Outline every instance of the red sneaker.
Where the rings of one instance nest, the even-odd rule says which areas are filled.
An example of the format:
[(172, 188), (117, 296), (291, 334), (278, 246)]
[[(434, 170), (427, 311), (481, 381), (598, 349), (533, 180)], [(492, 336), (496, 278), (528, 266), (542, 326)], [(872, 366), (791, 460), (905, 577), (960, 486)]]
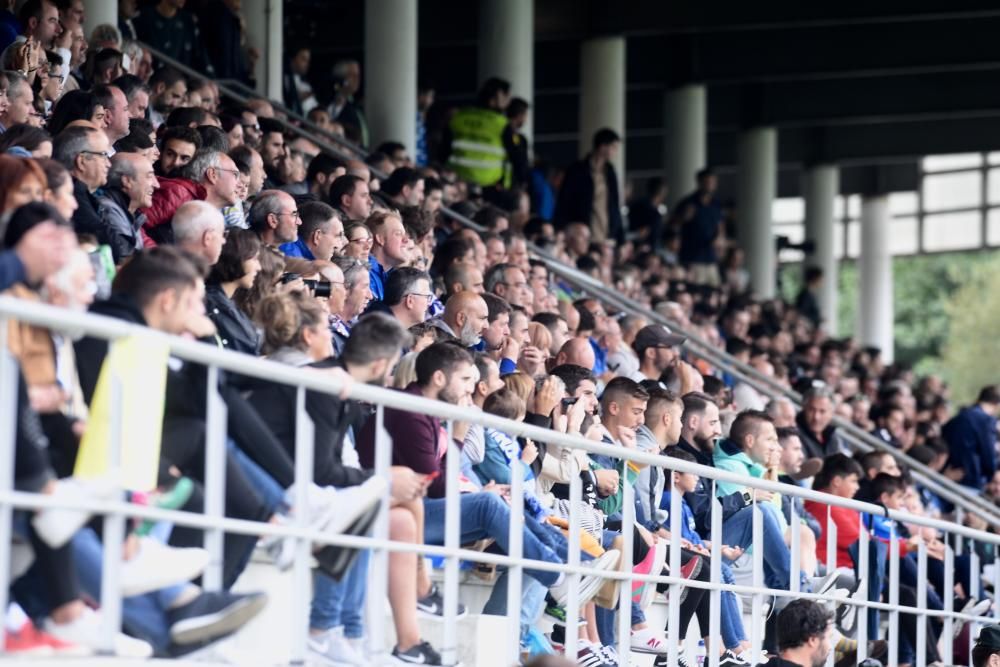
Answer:
[(697, 577), (702, 567), (703, 559), (699, 556), (693, 556), (685, 563), (680, 567), (681, 576), (687, 579), (692, 579)]
[(44, 641), (31, 622), (27, 622), (16, 632), (7, 631), (5, 638), (5, 652), (16, 655), (31, 656), (48, 656), (53, 655), (54, 651), (52, 647)]

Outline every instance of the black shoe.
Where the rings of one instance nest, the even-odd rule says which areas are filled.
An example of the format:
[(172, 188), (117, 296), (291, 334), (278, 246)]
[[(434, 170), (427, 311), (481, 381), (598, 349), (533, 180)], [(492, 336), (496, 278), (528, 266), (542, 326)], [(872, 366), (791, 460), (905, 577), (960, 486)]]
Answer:
[[(417, 606), (418, 612), (430, 617), (440, 618), (444, 618), (444, 604), (443, 597), (440, 593), (436, 584), (432, 584), (432, 587), (427, 595), (417, 600)], [(466, 614), (466, 607), (458, 602), (456, 618), (463, 618)]]
[[(667, 655), (658, 655), (653, 662), (653, 667), (668, 667), (668, 659)], [(691, 667), (691, 665), (679, 650), (675, 667)], [(720, 660), (720, 666), (723, 664)]]
[[(359, 549), (334, 545), (328, 545), (313, 554), (320, 571), (339, 582), (350, 568), (360, 553)], [(368, 534), (376, 519), (380, 509), (380, 505), (375, 505), (355, 521), (343, 534), (355, 536), (363, 536)]]
[(393, 649), (391, 656), (396, 664), (405, 665), (417, 665), (438, 666), (442, 665), (441, 657), (428, 642), (421, 642), (402, 653), (397, 647)]
[(171, 642), (179, 645), (196, 644), (213, 641), (231, 634), (239, 629), (260, 612), (267, 603), (267, 595), (262, 593), (236, 594), (225, 592), (204, 592), (191, 602), (168, 613)]

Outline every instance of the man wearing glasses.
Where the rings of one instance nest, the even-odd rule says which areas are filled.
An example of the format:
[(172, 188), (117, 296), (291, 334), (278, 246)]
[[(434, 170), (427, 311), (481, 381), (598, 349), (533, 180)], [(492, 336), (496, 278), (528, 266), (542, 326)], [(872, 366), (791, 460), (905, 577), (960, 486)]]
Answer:
[(106, 184), (110, 163), (110, 145), (104, 132), (86, 127), (73, 127), (65, 130), (54, 139), (53, 158), (64, 165), (72, 176), (75, 196), (78, 206), (72, 218), (74, 232), (94, 235), (100, 244), (110, 244), (109, 233), (98, 212), (100, 207), (93, 193)]

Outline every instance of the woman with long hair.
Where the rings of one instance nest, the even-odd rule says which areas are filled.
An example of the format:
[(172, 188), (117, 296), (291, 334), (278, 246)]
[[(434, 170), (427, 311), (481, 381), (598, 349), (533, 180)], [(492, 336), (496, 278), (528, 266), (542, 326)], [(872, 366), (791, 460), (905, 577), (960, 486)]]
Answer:
[(216, 326), (219, 341), (223, 348), (255, 355), (259, 353), (260, 336), (252, 321), (232, 300), (238, 288), (251, 289), (261, 268), (258, 257), (262, 245), (254, 232), (237, 228), (229, 231), (218, 261), (213, 267), (206, 281), (206, 313)]

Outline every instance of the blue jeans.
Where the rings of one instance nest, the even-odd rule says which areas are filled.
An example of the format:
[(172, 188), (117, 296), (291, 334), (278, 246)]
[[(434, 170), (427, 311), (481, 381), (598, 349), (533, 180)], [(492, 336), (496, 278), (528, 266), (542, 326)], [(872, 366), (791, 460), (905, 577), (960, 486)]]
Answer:
[[(724, 645), (728, 650), (739, 646), (741, 642), (747, 640), (742, 620), (742, 614), (741, 605), (734, 592), (729, 591), (722, 591), (720, 598), (720, 629)], [(723, 583), (734, 584), (735, 580), (730, 567), (726, 562), (721, 562), (721, 575)], [(703, 635), (707, 633), (707, 628), (702, 630)]]
[[(769, 504), (758, 504), (762, 516), (763, 538), (763, 552), (764, 575), (765, 583), (769, 588), (790, 590), (790, 554), (784, 539), (784, 535), (774, 507)], [(738, 511), (723, 522), (722, 531), (722, 543), (729, 546), (738, 546), (746, 549), (752, 545), (753, 528), (752, 523), (752, 507), (746, 507)], [(800, 571), (800, 591), (812, 592), (807, 580)]]
[(316, 630), (326, 630), (343, 625), (345, 637), (354, 639), (364, 637), (363, 611), (365, 602), (367, 579), (370, 560), (370, 551), (362, 550), (351, 567), (339, 582), (324, 574), (319, 569), (314, 572), (314, 586), (310, 617), (310, 628)]
[[(872, 538), (869, 542), (868, 571), (868, 600), (875, 602), (881, 601), (883, 585), (886, 580), (888, 571), (888, 551), (886, 543)], [(870, 608), (867, 613), (868, 637), (874, 638), (879, 636), (879, 610)], [(859, 561), (859, 543), (855, 542), (848, 547), (848, 552), (854, 561), (856, 573)]]
[[(460, 495), (460, 544), (469, 544), (485, 538), (492, 538), (500, 549), (509, 554), (509, 534), (510, 508), (497, 494), (483, 492)], [(552, 531), (548, 531), (537, 522), (525, 517), (523, 543), (523, 556), (527, 559), (553, 563), (564, 563), (565, 559), (542, 540), (552, 536)], [(443, 545), (445, 537), (445, 499), (424, 499), (425, 516), (424, 543), (430, 545)], [(559, 577), (559, 573), (526, 569), (525, 572), (547, 588), (555, 584)]]
[(249, 481), (263, 500), (266, 507), (272, 514), (287, 510), (287, 505), (285, 501), (285, 490), (258, 464), (241, 450), (237, 444), (231, 439), (227, 439), (227, 449), (238, 463)]
[[(547, 588), (532, 577), (523, 577), (522, 582), (522, 597), (520, 619), (520, 639), (522, 643), (525, 641), (528, 631), (540, 617), (545, 607)], [(509, 574), (509, 570), (504, 570), (497, 580), (483, 609), (483, 614), (502, 616), (507, 616), (507, 590)]]

